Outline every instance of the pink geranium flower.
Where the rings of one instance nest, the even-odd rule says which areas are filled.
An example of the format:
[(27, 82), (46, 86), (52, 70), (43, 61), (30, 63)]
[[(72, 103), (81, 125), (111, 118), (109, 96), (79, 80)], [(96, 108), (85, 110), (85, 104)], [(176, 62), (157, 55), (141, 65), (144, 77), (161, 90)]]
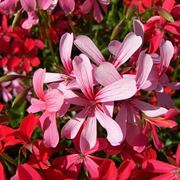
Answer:
[[(136, 35), (136, 34), (132, 32), (128, 34), (127, 34), (122, 43), (116, 40), (111, 41), (108, 47), (109, 51), (114, 55), (113, 65), (117, 68), (118, 68), (130, 58), (142, 44), (142, 39), (141, 37)], [(99, 50), (90, 38), (84, 35), (78, 35), (74, 42), (78, 49), (89, 57), (94, 63), (98, 65), (103, 63), (104, 61), (105, 63), (105, 59)]]
[(31, 101), (31, 105), (28, 109), (28, 112), (34, 113), (42, 111), (43, 113), (40, 118), (41, 128), (43, 131), (44, 142), (46, 146), (54, 147), (58, 144), (59, 140), (59, 136), (56, 123), (56, 113), (60, 110), (62, 105), (64, 101), (64, 98), (63, 93), (56, 89), (49, 89), (45, 92), (44, 93), (43, 87), (45, 76), (45, 70), (41, 69), (39, 69), (34, 73), (33, 80), (33, 87), (36, 94), (39, 99), (32, 98)]
[[(109, 85), (108, 85), (96, 92), (94, 88), (92, 66), (89, 60), (85, 55), (81, 54), (78, 58), (76, 56), (73, 62), (73, 67), (74, 73), (76, 77), (76, 80), (79, 86), (85, 97), (87, 103), (84, 105), (84, 109), (73, 118), (66, 123), (62, 130), (62, 136), (72, 139), (76, 136), (84, 122), (84, 126), (80, 138), (80, 143), (81, 149), (91, 149), (95, 145), (97, 137), (97, 123), (96, 118), (102, 126), (106, 129), (107, 133), (107, 138), (110, 143), (115, 146), (120, 144), (122, 142), (123, 136), (120, 126), (111, 118), (113, 109), (113, 102), (115, 101), (127, 99), (133, 96), (136, 92), (136, 86), (135, 81), (131, 78), (124, 78), (120, 79)], [(87, 120), (85, 123), (85, 118)]]

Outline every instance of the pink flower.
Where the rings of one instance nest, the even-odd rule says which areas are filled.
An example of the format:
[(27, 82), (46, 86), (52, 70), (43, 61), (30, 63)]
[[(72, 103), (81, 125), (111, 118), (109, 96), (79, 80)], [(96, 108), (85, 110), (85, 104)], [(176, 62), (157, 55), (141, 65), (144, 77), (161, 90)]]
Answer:
[[(73, 68), (77, 83), (79, 86), (85, 97), (87, 104), (84, 105), (84, 109), (73, 118), (66, 123), (62, 130), (62, 136), (72, 139), (76, 136), (84, 122), (84, 126), (80, 138), (80, 145), (82, 150), (91, 149), (95, 144), (97, 137), (97, 123), (96, 118), (102, 126), (106, 129), (107, 133), (107, 138), (110, 143), (115, 146), (120, 144), (123, 138), (122, 134), (121, 129), (117, 123), (111, 118), (113, 109), (113, 101), (123, 100), (132, 97), (136, 92), (136, 88), (135, 81), (131, 78), (123, 78), (118, 80), (111, 84), (104, 87), (97, 92), (94, 90), (92, 66), (89, 60), (85, 55), (81, 54), (79, 57), (75, 57), (73, 64)], [(87, 118), (87, 121), (84, 120)]]
[(20, 0), (22, 8), (27, 12), (28, 16), (28, 17), (21, 26), (25, 29), (29, 29), (34, 25), (38, 24), (39, 20), (38, 16), (36, 12), (38, 6), (38, 9), (45, 10), (51, 10), (51, 6), (52, 7), (54, 8), (57, 2), (56, 1), (55, 5), (53, 0), (30, 0), (32, 1), (26, 0)]
[[(142, 39), (141, 37), (136, 35), (136, 34), (132, 32), (128, 34), (127, 34), (125, 38), (122, 43), (118, 41), (115, 40), (110, 42), (109, 46), (108, 47), (109, 51), (115, 56), (114, 61), (112, 62), (115, 67), (118, 68), (130, 58), (142, 44)], [(92, 61), (98, 65), (103, 63), (106, 60), (93, 42), (89, 37), (83, 35), (79, 35), (74, 42), (78, 49), (89, 57)]]
[(62, 105), (64, 101), (64, 98), (63, 93), (56, 89), (49, 89), (45, 92), (44, 93), (43, 86), (43, 85), (45, 77), (45, 70), (41, 69), (39, 69), (34, 73), (33, 80), (33, 87), (36, 94), (39, 99), (32, 98), (31, 101), (31, 105), (28, 109), (29, 114), (31, 112), (33, 113), (42, 111), (43, 113), (40, 118), (41, 127), (44, 133), (43, 135), (44, 139), (45, 146), (56, 147), (59, 141), (59, 137), (56, 122), (56, 113), (60, 110)]

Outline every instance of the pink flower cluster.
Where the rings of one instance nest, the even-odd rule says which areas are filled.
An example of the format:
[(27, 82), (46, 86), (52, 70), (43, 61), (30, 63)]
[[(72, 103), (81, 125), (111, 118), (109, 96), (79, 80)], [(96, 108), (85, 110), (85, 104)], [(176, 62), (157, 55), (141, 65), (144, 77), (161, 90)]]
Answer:
[[(152, 134), (155, 146), (159, 149), (162, 148), (162, 144), (159, 140), (156, 131), (156, 127), (161, 127), (172, 128), (176, 126), (176, 122), (169, 117), (171, 113), (167, 107), (172, 107), (169, 101), (169, 97), (163, 89), (163, 87), (168, 86), (175, 89), (179, 88), (179, 84), (175, 83), (169, 82), (165, 73), (173, 56), (174, 49), (170, 41), (163, 41), (160, 47), (160, 54), (156, 54), (156, 58), (154, 58), (155, 54), (147, 54), (146, 50), (141, 49), (143, 39), (135, 33), (130, 32), (122, 42), (114, 40), (109, 43), (108, 48), (111, 53), (111, 58), (107, 61), (89, 37), (83, 35), (77, 36), (73, 41), (73, 34), (65, 33), (61, 38), (59, 47), (61, 60), (64, 67), (64, 74), (46, 72), (45, 68), (36, 71), (33, 77), (33, 88), (38, 98), (31, 98), (31, 105), (28, 109), (28, 113), (43, 112), (40, 118), (41, 128), (43, 130), (44, 144), (49, 147), (56, 147), (59, 141), (59, 137), (56, 122), (56, 117), (64, 116), (72, 105), (75, 110), (75, 114), (64, 126), (61, 131), (61, 136), (70, 139), (74, 139), (80, 132), (80, 138), (79, 140), (81, 151), (85, 151), (89, 150), (95, 146), (98, 135), (97, 123), (107, 131), (107, 139), (112, 146), (117, 146), (121, 144), (125, 141), (131, 146), (138, 151), (142, 151), (148, 143), (149, 129)], [(129, 73), (123, 70), (123, 64), (138, 50), (138, 59), (134, 68), (133, 73)], [(146, 96), (138, 96), (138, 93), (150, 93), (153, 91), (157, 92), (158, 102), (162, 106), (155, 106), (146, 102)], [(73, 43), (83, 53), (71, 59), (71, 54)], [(142, 29), (135, 29), (136, 33)], [(167, 102), (161, 98), (168, 98)], [(47, 89), (43, 87), (46, 83)], [(136, 24), (141, 22), (135, 21)]]
[[(124, 0), (124, 12), (119, 12), (119, 18), (123, 15), (122, 19), (115, 20), (112, 24), (109, 20), (111, 16), (118, 14), (117, 9), (122, 9), (119, 1), (113, 1), (112, 7), (110, 0), (10, 0), (1, 0), (0, 5), (0, 12), (6, 13), (1, 17), (0, 36), (0, 80), (0, 118), (0, 179), (22, 180), (26, 179), (30, 180), (59, 179), (74, 180), (78, 179), (99, 180), (137, 180), (141, 179), (154, 180), (180, 180), (180, 143), (176, 139), (174, 143), (177, 147), (176, 154), (174, 149), (169, 151), (164, 148), (165, 139), (159, 131), (167, 128), (175, 134), (179, 129), (175, 116), (180, 114), (180, 110), (176, 109), (171, 94), (180, 89), (180, 84), (176, 79), (179, 67), (180, 27), (179, 15), (180, 6), (173, 0), (155, 1)], [(126, 22), (133, 24), (130, 33), (127, 24), (127, 35), (118, 37), (123, 41), (115, 40)], [(81, 34), (88, 24), (86, 19), (91, 20), (92, 31), (89, 36)], [(90, 36), (95, 34), (96, 41), (104, 38), (104, 42), (98, 42), (98, 47)], [(97, 38), (102, 33), (111, 32), (111, 37)], [(108, 6), (112, 9), (102, 24), (96, 24), (103, 21), (103, 17), (107, 12)], [(16, 118), (13, 114), (21, 116), (21, 122), (13, 123)], [(131, 17), (133, 9), (138, 15), (139, 19)], [(175, 68), (174, 77), (169, 77), (169, 72)], [(143, 16), (146, 12), (151, 13), (148, 20)], [(163, 154), (162, 160), (156, 152)], [(77, 28), (80, 23), (84, 23), (81, 27)], [(60, 63), (56, 61), (60, 55)], [(171, 67), (171, 62), (176, 65)], [(17, 103), (21, 104), (16, 109)], [(55, 46), (59, 43), (59, 49)], [(105, 49), (103, 43), (107, 43)], [(103, 48), (99, 49), (101, 43)], [(152, 9), (147, 12), (147, 8)], [(118, 23), (115, 27), (113, 23)]]

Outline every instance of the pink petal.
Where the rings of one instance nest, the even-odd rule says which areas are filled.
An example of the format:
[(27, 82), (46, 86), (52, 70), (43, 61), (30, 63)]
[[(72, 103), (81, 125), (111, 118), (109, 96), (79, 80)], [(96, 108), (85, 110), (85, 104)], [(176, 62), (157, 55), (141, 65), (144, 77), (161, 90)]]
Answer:
[(30, 113), (34, 113), (42, 111), (44, 111), (46, 108), (45, 102), (34, 98), (32, 98), (31, 101), (31, 106), (26, 110)]
[(96, 117), (94, 116), (90, 116), (92, 117), (88, 117), (83, 128), (82, 132), (80, 136), (80, 148), (82, 153), (84, 153), (86, 151), (91, 149), (95, 146), (97, 137), (97, 126)]
[(142, 51), (139, 56), (137, 63), (136, 69), (137, 73), (136, 71), (136, 76), (137, 86), (139, 90), (142, 86), (143, 86), (147, 79), (151, 71), (153, 65), (153, 61), (150, 55), (146, 54)]
[(39, 98), (43, 100), (44, 98), (43, 83), (44, 83), (45, 75), (45, 70), (43, 69), (39, 69), (36, 71), (35, 72), (33, 76), (33, 87), (36, 94)]
[(133, 28), (136, 35), (141, 37), (143, 40), (144, 34), (144, 26), (141, 22), (141, 21), (137, 19), (133, 21)]
[(38, 2), (39, 7), (44, 10), (47, 10), (51, 5), (53, 1), (54, 0), (37, 0)]
[(66, 70), (70, 75), (72, 71), (72, 67), (71, 54), (73, 42), (73, 34), (66, 33), (64, 34), (63, 35), (60, 40), (59, 51), (61, 59), (62, 62)]
[(4, 12), (8, 14), (14, 13), (15, 9), (16, 9), (17, 1), (15, 0), (3, 0), (5, 1), (1, 1), (0, 4), (0, 9)]
[(133, 34), (132, 32), (128, 34), (127, 34), (125, 38), (122, 43), (121, 47), (115, 58), (116, 60), (114, 62), (114, 66), (117, 68), (128, 60), (136, 51), (141, 45), (142, 43), (142, 38), (140, 36), (136, 36), (134, 32)]
[(119, 145), (122, 141), (123, 140), (123, 136), (122, 131), (120, 127), (112, 118), (108, 116), (97, 107), (95, 111), (95, 115), (101, 125), (101, 126), (105, 128), (107, 132), (107, 137), (108, 141), (112, 144), (111, 145), (115, 146)]
[(98, 65), (105, 61), (104, 57), (103, 56), (92, 40), (87, 36), (81, 35), (79, 35), (74, 42), (74, 43), (80, 51), (87, 55), (94, 63)]
[(26, 0), (20, 0), (22, 8), (26, 11), (28, 12), (35, 11), (36, 5), (36, 0), (30, 0), (32, 1)]
[(64, 137), (71, 139), (74, 139), (75, 137), (78, 133), (83, 123), (84, 122), (87, 115), (86, 112), (87, 114), (86, 110), (88, 109), (84, 109), (84, 111), (82, 111), (79, 113), (73, 118), (68, 121), (64, 126), (61, 131), (61, 136)]
[(110, 4), (110, 0), (98, 0), (101, 4), (108, 5)]
[(32, 26), (38, 24), (39, 20), (39, 19), (37, 15), (33, 10), (32, 12), (28, 12), (28, 18), (23, 22), (22, 27), (25, 29), (31, 29)]
[(161, 59), (160, 64), (160, 70), (159, 74), (161, 74), (165, 72), (169, 66), (169, 65), (174, 53), (174, 48), (171, 42), (167, 40), (168, 41), (164, 41), (161, 45), (160, 48), (160, 55)]
[(111, 53), (112, 54), (115, 56), (117, 56), (117, 55), (121, 48), (122, 44), (122, 43), (116, 40), (113, 40), (109, 43), (108, 48), (108, 49)]
[(56, 123), (56, 118), (55, 113), (54, 113), (50, 115), (49, 118), (50, 119), (46, 119), (43, 125), (44, 126), (43, 129), (44, 131), (43, 136), (44, 140), (43, 141), (45, 146), (48, 147), (56, 147), (59, 141), (59, 135)]
[(86, 156), (84, 160), (84, 165), (86, 169), (87, 172), (88, 170), (88, 174), (89, 173), (91, 177), (98, 177), (99, 171), (99, 165), (91, 158), (87, 156)]
[(114, 108), (114, 102), (106, 102), (101, 104), (103, 109), (103, 110), (106, 114), (107, 115), (111, 117), (113, 116)]
[(132, 101), (134, 105), (138, 108), (146, 115), (150, 117), (155, 117), (160, 116), (165, 114), (168, 110), (162, 107), (154, 106), (148, 103), (135, 99)]
[(73, 0), (59, 0), (59, 3), (61, 7), (65, 13), (66, 15), (70, 14), (74, 11), (75, 7), (75, 1)]
[(65, 79), (69, 76), (63, 75), (65, 74), (55, 73), (45, 73), (45, 77), (44, 82), (45, 83), (57, 82), (64, 81), (64, 79)]
[(121, 77), (117, 70), (116, 69), (112, 64), (108, 62), (105, 62), (103, 63), (98, 67), (95, 69), (94, 75), (97, 82), (102, 85), (105, 86), (115, 82), (115, 81), (119, 81), (117, 80), (121, 79)]
[(81, 56), (76, 56), (73, 61), (74, 74), (75, 74), (77, 82), (79, 85), (81, 89), (85, 96), (89, 99), (93, 99), (94, 97), (93, 82), (93, 78), (92, 71), (93, 69), (91, 64), (88, 58), (88, 57), (83, 54), (79, 55)]
[(113, 83), (108, 85), (103, 88), (96, 94), (96, 99), (95, 97), (96, 102), (104, 102), (115, 101), (127, 99), (133, 96), (136, 92), (137, 91), (136, 86), (136, 81), (131, 78), (123, 78)]
[(46, 110), (49, 112), (56, 112), (60, 109), (64, 102), (64, 97), (62, 93), (61, 91), (60, 93), (60, 91), (56, 89), (51, 89), (53, 90), (50, 90), (45, 94), (44, 99), (46, 103)]

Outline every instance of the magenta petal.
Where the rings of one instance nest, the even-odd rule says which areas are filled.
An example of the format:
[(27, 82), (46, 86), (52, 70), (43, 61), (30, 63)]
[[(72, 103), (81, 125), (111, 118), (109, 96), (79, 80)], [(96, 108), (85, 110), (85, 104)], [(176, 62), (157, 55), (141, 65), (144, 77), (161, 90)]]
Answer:
[(97, 22), (98, 23), (100, 23), (103, 19), (103, 15), (99, 6), (96, 0), (94, 2), (93, 16), (94, 18)]
[(97, 126), (96, 117), (94, 116), (90, 117), (88, 117), (83, 128), (82, 132), (80, 136), (80, 148), (82, 153), (91, 149), (95, 146), (97, 137)]
[(5, 1), (1, 1), (0, 4), (0, 10), (1, 8), (3, 12), (10, 14), (10, 13), (14, 13), (15, 9), (16, 9), (17, 1), (15, 0), (3, 0)]
[(121, 104), (120, 109), (120, 110), (117, 115), (115, 119), (115, 120), (119, 125), (121, 128), (123, 136), (123, 140), (125, 139), (126, 135), (127, 128), (128, 118), (128, 113), (131, 113), (129, 112), (128, 111), (128, 106), (124, 105), (126, 104)]
[(59, 141), (59, 135), (56, 123), (56, 120), (55, 113), (54, 113), (50, 115), (48, 119), (46, 119), (43, 125), (43, 129), (44, 131), (43, 135), (44, 141), (43, 141), (45, 146), (48, 147), (56, 147)]
[(141, 22), (141, 21), (137, 19), (133, 21), (133, 28), (136, 35), (141, 37), (143, 40), (144, 34), (144, 26)]
[(70, 14), (74, 11), (75, 5), (75, 1), (73, 0), (59, 0), (59, 3), (61, 7), (65, 13), (66, 15)]
[(54, 0), (37, 0), (38, 2), (39, 7), (44, 10), (47, 10), (51, 5), (53, 1)]
[(108, 85), (115, 82), (115, 81), (119, 81), (117, 80), (121, 79), (121, 77), (117, 70), (116, 69), (112, 64), (108, 62), (103, 62), (105, 63), (102, 63), (99, 67), (95, 69), (94, 75), (97, 82), (104, 86)]
[[(28, 164), (26, 163), (19, 165), (17, 169), (17, 176), (15, 176), (19, 179), (18, 180), (26, 178), (26, 179), (33, 180), (42, 180), (42, 179), (39, 173)], [(13, 179), (15, 180), (14, 177)]]
[(145, 161), (142, 166), (142, 170), (143, 169), (157, 173), (168, 173), (172, 171), (176, 170), (176, 167), (173, 166), (167, 163), (159, 161), (160, 160), (147, 160), (149, 161)]
[(92, 7), (92, 5), (93, 5), (91, 0), (85, 0), (81, 7), (81, 11), (84, 15), (85, 14), (89, 13)]
[(80, 51), (87, 55), (92, 61), (98, 65), (105, 61), (105, 60), (103, 56), (92, 40), (87, 36), (83, 35), (78, 35), (74, 42), (74, 43)]

